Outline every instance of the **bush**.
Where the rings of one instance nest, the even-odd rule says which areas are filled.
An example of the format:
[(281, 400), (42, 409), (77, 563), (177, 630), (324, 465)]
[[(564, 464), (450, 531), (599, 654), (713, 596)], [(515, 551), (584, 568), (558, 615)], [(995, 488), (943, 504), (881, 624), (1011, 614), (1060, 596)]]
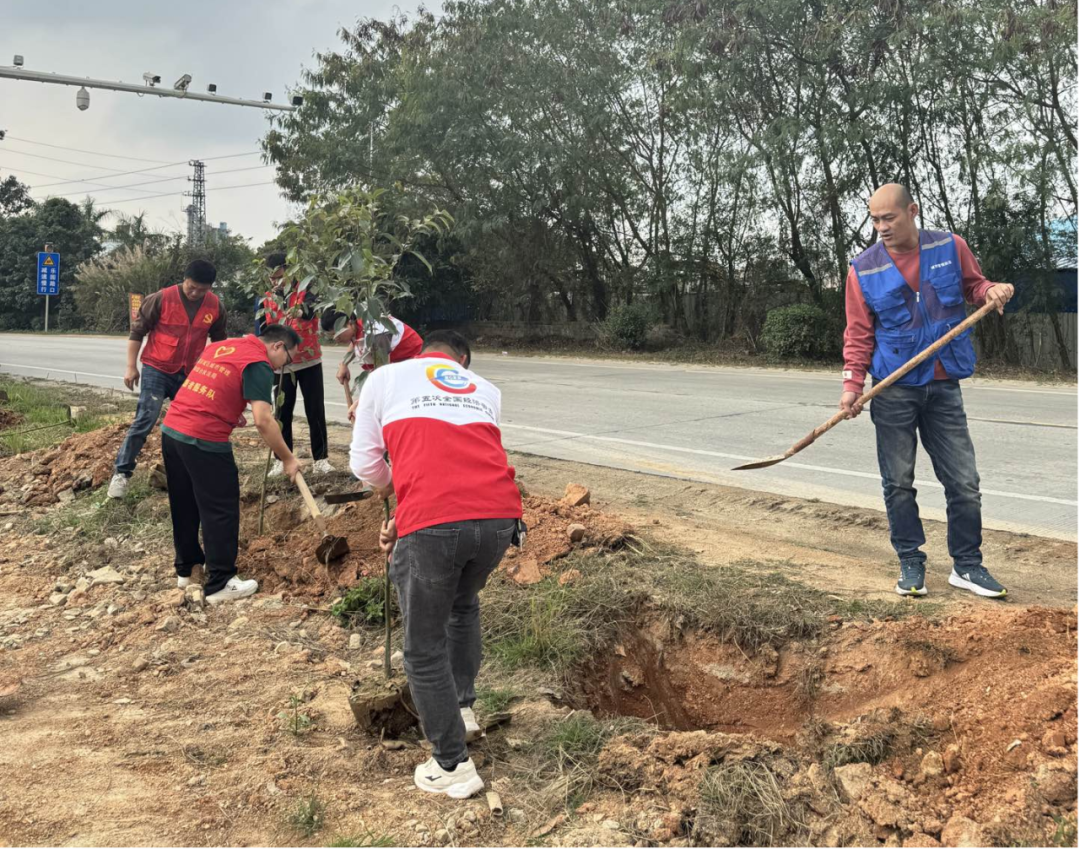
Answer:
[(333, 604), (330, 611), (342, 627), (351, 628), (366, 625), (375, 625), (384, 622), (384, 578), (361, 578), (359, 583), (348, 590), (342, 599)]
[(601, 329), (601, 337), (609, 346), (621, 349), (640, 350), (645, 345), (652, 322), (652, 312), (647, 304), (640, 302), (617, 305), (610, 312)]
[(807, 304), (796, 304), (771, 310), (767, 316), (761, 336), (761, 341), (769, 355), (782, 359), (829, 359), (837, 356), (841, 347), (841, 333), (826, 313), (819, 307)]

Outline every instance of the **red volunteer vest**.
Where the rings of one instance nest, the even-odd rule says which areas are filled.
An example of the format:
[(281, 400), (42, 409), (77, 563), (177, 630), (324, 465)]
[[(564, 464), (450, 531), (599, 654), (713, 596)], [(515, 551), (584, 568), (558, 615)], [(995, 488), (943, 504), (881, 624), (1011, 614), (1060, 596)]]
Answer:
[(252, 334), (241, 338), (232, 338), (208, 347), (178, 391), (162, 424), (187, 436), (214, 442), (227, 442), (247, 403), (243, 397), (242, 372), (247, 365), (260, 362), (271, 364), (264, 343)]
[(267, 292), (263, 301), (264, 313), (264, 323), (268, 325), (281, 323), (284, 317), (286, 325), (297, 332), (301, 340), (296, 353), (291, 362), (298, 364), (321, 358), (321, 348), (318, 336), (319, 322), (317, 316), (305, 321), (299, 314), (306, 293), (292, 291), (287, 300), (287, 310), (295, 310), (295, 316), (286, 318), (285, 311), (280, 308), (272, 292)]
[(190, 373), (205, 347), (210, 328), (220, 316), (220, 301), (212, 292), (207, 292), (193, 320), (189, 322), (187, 312), (181, 300), (180, 285), (175, 285), (163, 291), (160, 319), (149, 335), (141, 356), (141, 362), (167, 374)]

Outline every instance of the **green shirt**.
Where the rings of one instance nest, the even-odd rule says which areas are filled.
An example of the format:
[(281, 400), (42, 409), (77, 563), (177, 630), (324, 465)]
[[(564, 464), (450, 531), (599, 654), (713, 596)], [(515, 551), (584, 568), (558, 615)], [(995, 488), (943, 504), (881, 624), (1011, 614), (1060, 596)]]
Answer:
[[(261, 401), (273, 404), (273, 392), (274, 374), (271, 366), (267, 363), (252, 363), (245, 367), (242, 374), (242, 388), (243, 398), (247, 401)], [(163, 424), (161, 427), (162, 431), (178, 441), (193, 445), (205, 451), (217, 453), (228, 453), (232, 451), (231, 442), (217, 442), (200, 439), (183, 434)]]

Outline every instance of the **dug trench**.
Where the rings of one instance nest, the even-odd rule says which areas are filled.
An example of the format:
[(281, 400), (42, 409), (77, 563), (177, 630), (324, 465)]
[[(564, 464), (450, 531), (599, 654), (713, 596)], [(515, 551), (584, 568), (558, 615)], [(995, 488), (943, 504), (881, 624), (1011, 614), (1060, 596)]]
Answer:
[[(263, 534), (257, 533), (263, 453), (251, 434), (237, 435), (244, 498), (240, 572), (260, 579), (261, 593), (238, 604), (209, 608), (171, 583), (166, 500), (138, 473), (127, 502), (106, 503), (92, 439), (0, 462), (0, 500), (28, 508), (7, 522), (0, 547), (0, 769), (21, 780), (0, 783), (0, 832), (11, 842), (347, 845), (711, 845), (730, 844), (895, 845), (1074, 844), (1076, 840), (1076, 610), (984, 603), (960, 607), (820, 592), (789, 578), (796, 571), (748, 557), (713, 566), (649, 526), (598, 508), (581, 487), (543, 486), (540, 474), (525, 474), (527, 549), (511, 553), (482, 595), (486, 660), (478, 682), (478, 714), (489, 731), (471, 752), (487, 784), (502, 794), (506, 816), (494, 817), (482, 798), (457, 804), (411, 792), (411, 769), (427, 756), (415, 729), (392, 741), (360, 731), (346, 701), (352, 684), (381, 677), (382, 631), (376, 604), (343, 616), (341, 604), (359, 589), (380, 587), (384, 561), (376, 546), (382, 504), (367, 500), (330, 511), (329, 532), (347, 537), (352, 553), (328, 566), (314, 559), (319, 536), (288, 481), (271, 480)], [(355, 485), (339, 473), (315, 482), (317, 495)], [(71, 489), (69, 478), (87, 483), (53, 505), (42, 493)], [(115, 435), (108, 430), (97, 453), (114, 454)], [(401, 649), (400, 626), (392, 610), (395, 652)]]

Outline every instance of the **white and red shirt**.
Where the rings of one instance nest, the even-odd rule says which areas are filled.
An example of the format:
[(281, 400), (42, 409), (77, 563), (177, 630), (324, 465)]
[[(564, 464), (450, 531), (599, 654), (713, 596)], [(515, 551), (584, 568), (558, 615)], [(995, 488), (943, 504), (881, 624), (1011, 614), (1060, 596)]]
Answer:
[[(396, 525), (401, 536), (438, 524), (479, 519), (520, 518), (522, 514), (521, 496), (514, 481), (515, 471), (508, 463), (499, 428), (501, 393), (494, 385), (442, 354), (429, 351), (413, 359), (376, 369), (363, 385), (358, 403), (350, 452), (350, 467), (356, 477), (377, 488), (393, 482), (397, 498)], [(394, 468), (385, 463), (384, 451), (388, 451)]]
[[(387, 316), (390, 323), (389, 329), (383, 322), (376, 323), (374, 330), (376, 335), (392, 332), (389, 362), (395, 363), (414, 358), (419, 355), (423, 347), (423, 341), (419, 334), (412, 328), (393, 316)], [(370, 371), (374, 368), (374, 352), (368, 348), (363, 322), (357, 321), (356, 341), (351, 345), (362, 369)]]

